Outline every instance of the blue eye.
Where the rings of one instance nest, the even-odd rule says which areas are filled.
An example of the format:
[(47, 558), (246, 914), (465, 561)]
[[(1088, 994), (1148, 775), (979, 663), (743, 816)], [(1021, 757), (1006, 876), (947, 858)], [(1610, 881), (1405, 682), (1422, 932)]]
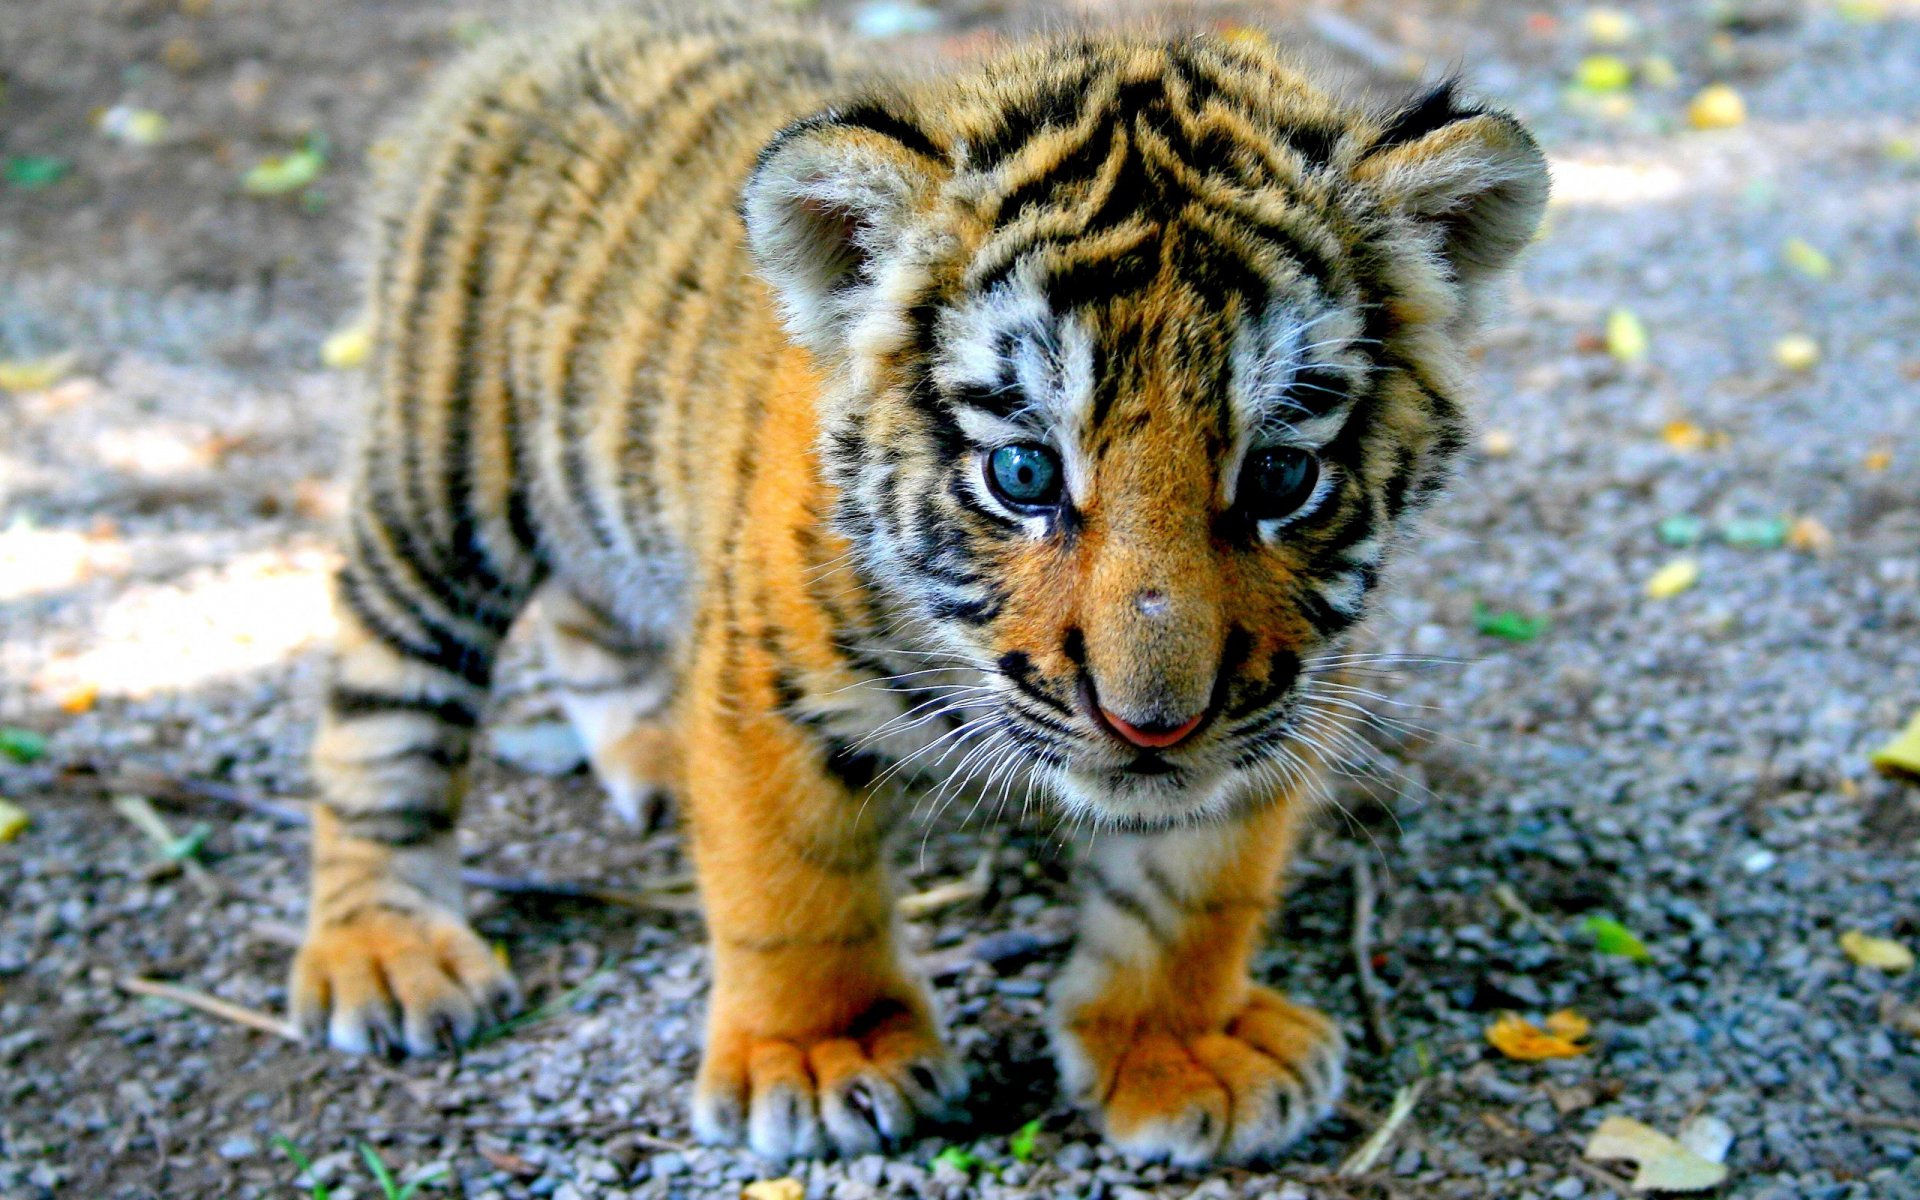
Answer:
[(1238, 501), (1255, 521), (1283, 518), (1295, 512), (1312, 497), (1319, 480), (1320, 470), (1317, 460), (1310, 452), (1297, 447), (1281, 446), (1255, 450), (1246, 460), (1238, 489)]
[(1057, 504), (1061, 496), (1061, 465), (1058, 457), (1050, 448), (1032, 443), (1020, 443), (995, 449), (988, 458), (986, 476), (992, 490), (1001, 501), (1017, 509), (1047, 508)]

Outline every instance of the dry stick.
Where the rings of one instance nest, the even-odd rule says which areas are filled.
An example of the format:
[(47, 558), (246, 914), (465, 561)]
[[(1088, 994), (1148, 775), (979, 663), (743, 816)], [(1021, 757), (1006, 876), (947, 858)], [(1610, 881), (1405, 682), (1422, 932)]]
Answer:
[(991, 880), (997, 845), (989, 845), (966, 877), (941, 884), (921, 892), (901, 897), (897, 902), (898, 911), (907, 919), (916, 919), (955, 905), (981, 898), (987, 893)]
[(1351, 1156), (1342, 1163), (1336, 1172), (1337, 1176), (1348, 1177), (1366, 1174), (1378, 1164), (1419, 1101), (1428, 1082), (1423, 1078), (1398, 1089), (1385, 1119)]
[(694, 1148), (689, 1144), (631, 1129), (631, 1118), (584, 1118), (576, 1120), (541, 1121), (537, 1120), (487, 1119), (472, 1121), (369, 1122), (353, 1127), (356, 1132), (370, 1135), (384, 1133), (480, 1133), (496, 1131), (516, 1132), (520, 1131), (618, 1129), (639, 1141), (660, 1148), (688, 1152)]
[(1910, 1117), (1894, 1115), (1862, 1113), (1846, 1113), (1842, 1116), (1851, 1123), (1865, 1127), (1891, 1129), (1920, 1134), (1920, 1117)]
[(1352, 869), (1355, 897), (1352, 924), (1351, 945), (1356, 967), (1357, 985), (1364, 1005), (1369, 1031), (1378, 1051), (1384, 1054), (1394, 1050), (1395, 1042), (1388, 1024), (1381, 986), (1372, 964), (1372, 929), (1377, 898), (1377, 893), (1369, 863), (1363, 855), (1353, 859)]
[(116, 983), (121, 989), (135, 994), (169, 1000), (253, 1029), (295, 1042), (304, 1041), (290, 1023), (266, 1014), (231, 1003), (202, 992), (135, 976), (116, 977)]

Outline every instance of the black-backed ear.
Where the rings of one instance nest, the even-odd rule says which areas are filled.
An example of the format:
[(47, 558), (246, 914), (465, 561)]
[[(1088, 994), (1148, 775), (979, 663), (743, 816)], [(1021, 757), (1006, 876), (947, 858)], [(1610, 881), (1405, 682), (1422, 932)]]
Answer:
[(1548, 196), (1549, 180), (1545, 159), (1531, 135), (1512, 116), (1463, 101), (1454, 83), (1448, 80), (1389, 116), (1379, 137), (1356, 166), (1355, 177), (1375, 184), (1390, 206), (1439, 230), (1439, 250), (1466, 294), (1469, 309), (1477, 309), (1485, 283), (1507, 268), (1537, 232)]
[(815, 353), (833, 359), (844, 350), (849, 323), (872, 301), (884, 267), (948, 173), (944, 154), (923, 130), (874, 101), (820, 114), (787, 127), (764, 149), (744, 189), (742, 207), (750, 251), (775, 293), (790, 335)]

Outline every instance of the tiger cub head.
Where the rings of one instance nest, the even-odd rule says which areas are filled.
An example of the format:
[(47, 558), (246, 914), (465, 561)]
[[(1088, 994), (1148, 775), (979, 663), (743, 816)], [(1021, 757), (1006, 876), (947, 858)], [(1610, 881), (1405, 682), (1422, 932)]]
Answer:
[(1365, 614), (1396, 532), (1434, 494), (1464, 442), (1464, 345), (1496, 279), (1535, 234), (1549, 186), (1542, 154), (1513, 117), (1464, 99), (1449, 85), (1384, 111), (1335, 97), (1258, 41), (1204, 37), (1072, 40), (1019, 50), (955, 79), (869, 95), (788, 127), (764, 152), (742, 198), (749, 245), (792, 334), (831, 376), (820, 456), (863, 576), (910, 615), (925, 644), (976, 662), (992, 686), (991, 732), (1077, 815), (1126, 828), (1217, 818), (1266, 793), (1299, 749), (1312, 672)]

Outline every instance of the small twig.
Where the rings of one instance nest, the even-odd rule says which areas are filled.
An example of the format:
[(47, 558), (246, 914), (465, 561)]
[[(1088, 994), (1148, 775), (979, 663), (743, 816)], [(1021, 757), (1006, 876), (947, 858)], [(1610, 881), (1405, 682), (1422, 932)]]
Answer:
[(1910, 1117), (1895, 1115), (1850, 1112), (1841, 1114), (1845, 1120), (1862, 1127), (1891, 1129), (1920, 1134), (1920, 1117)]
[(1564, 946), (1566, 942), (1563, 936), (1524, 902), (1511, 886), (1503, 882), (1495, 885), (1492, 894), (1499, 904), (1557, 946)]
[(640, 889), (612, 889), (566, 882), (516, 878), (475, 870), (464, 870), (461, 874), (462, 883), (469, 887), (492, 891), (503, 895), (574, 900), (649, 911), (687, 913), (700, 911), (698, 897), (689, 890), (690, 882), (670, 881)]
[(1385, 1119), (1361, 1145), (1338, 1168), (1336, 1175), (1342, 1177), (1362, 1175), (1372, 1170), (1386, 1153), (1394, 1139), (1416, 1106), (1428, 1083), (1423, 1077), (1398, 1089)]
[(250, 1028), (295, 1042), (304, 1041), (290, 1023), (272, 1016), (225, 1001), (206, 993), (139, 977), (121, 976), (116, 979), (117, 986), (130, 993), (172, 1001)]
[(589, 1119), (551, 1121), (500, 1119), (469, 1121), (370, 1122), (350, 1127), (354, 1132), (366, 1135), (389, 1133), (437, 1133), (536, 1132), (549, 1130), (574, 1132), (604, 1129), (616, 1129), (649, 1146), (686, 1153), (694, 1149), (689, 1144), (631, 1129), (632, 1118), (587, 1118)]
[(1372, 963), (1372, 928), (1377, 900), (1377, 892), (1369, 863), (1364, 856), (1353, 859), (1352, 871), (1355, 896), (1352, 922), (1351, 947), (1356, 969), (1356, 980), (1365, 1011), (1369, 1033), (1381, 1054), (1390, 1053), (1396, 1045), (1388, 1022), (1382, 988)]
[(1623, 1196), (1634, 1194), (1631, 1181), (1615, 1173), (1576, 1157), (1568, 1160), (1571, 1165), (1597, 1182), (1616, 1191)]
[(143, 795), (121, 795), (112, 800), (114, 809), (148, 837), (155, 845), (164, 861), (180, 868), (207, 900), (219, 900), (223, 895), (220, 885), (190, 852), (180, 852), (181, 841)]
[(897, 902), (898, 911), (907, 919), (915, 919), (963, 903), (978, 899), (986, 895), (990, 885), (997, 846), (988, 846), (967, 876), (938, 885), (921, 892), (901, 897)]

